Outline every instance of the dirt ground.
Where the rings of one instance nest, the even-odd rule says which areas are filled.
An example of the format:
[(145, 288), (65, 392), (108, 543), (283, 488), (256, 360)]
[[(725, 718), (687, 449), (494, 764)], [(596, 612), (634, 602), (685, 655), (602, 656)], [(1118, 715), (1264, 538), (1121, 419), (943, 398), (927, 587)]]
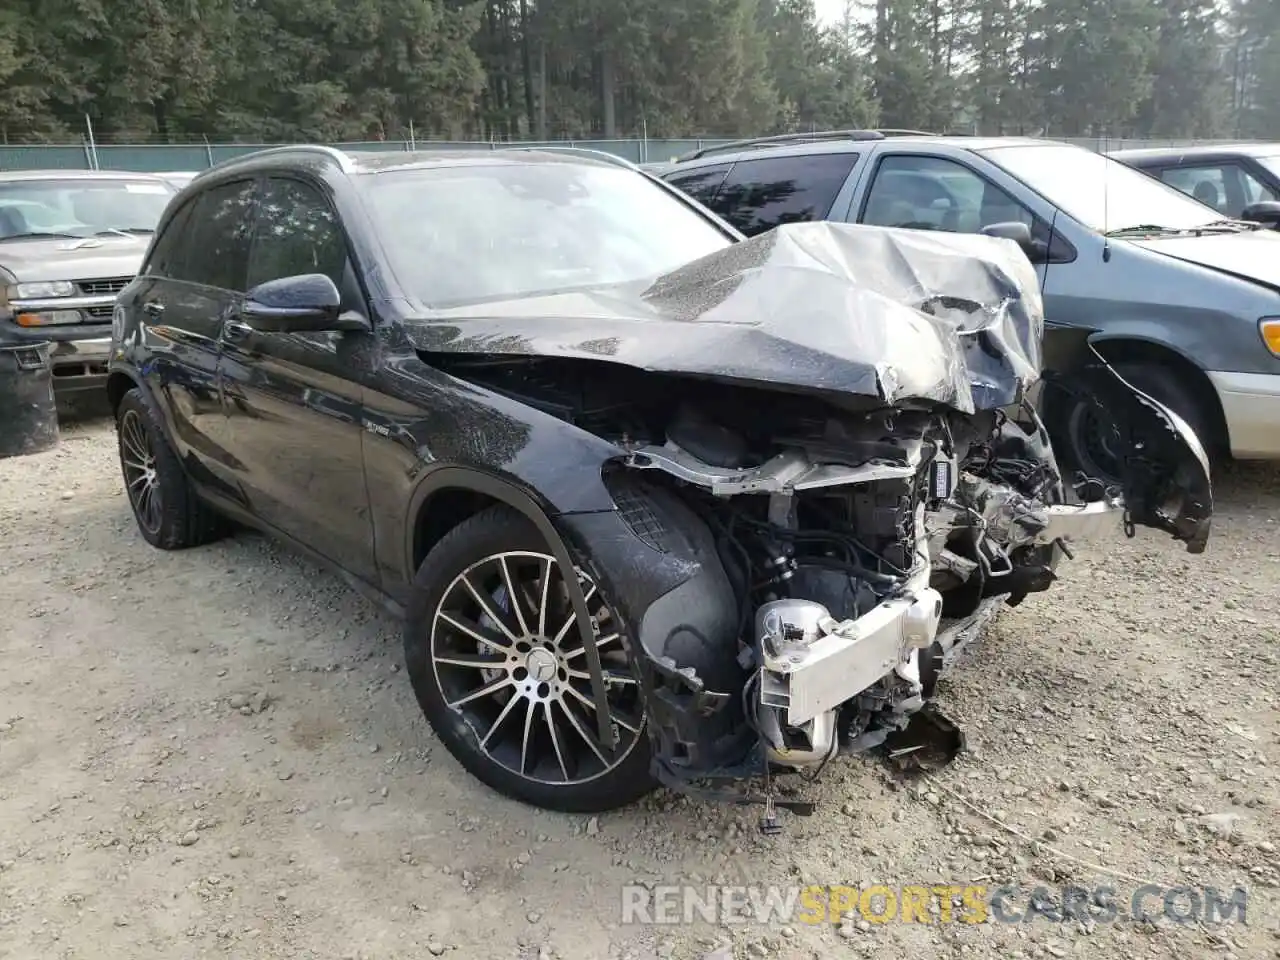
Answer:
[[(901, 785), (880, 759), (841, 759), (798, 793), (822, 801), (813, 818), (784, 819), (782, 836), (760, 836), (754, 810), (711, 805), (661, 793), (633, 808), (596, 818), (551, 815), (503, 800), (467, 776), (430, 734), (402, 671), (398, 626), (331, 576), (252, 533), (185, 553), (161, 554), (140, 539), (122, 491), (111, 424), (99, 420), (66, 427), (58, 450), (0, 464), (0, 958), (33, 958), (512, 958), (577, 960), (758, 957), (1135, 958), (1280, 958), (1277, 846), (1280, 841), (1280, 471), (1237, 467), (1220, 481), (1216, 530), (1207, 554), (1196, 558), (1156, 533), (1082, 546), (1059, 587), (1007, 612), (945, 685), (941, 706), (966, 728), (970, 750), (932, 780)], [(1005, 911), (1023, 922), (874, 924), (859, 913), (840, 923), (650, 925), (621, 923), (623, 884), (1017, 885)], [(1125, 908), (1141, 884), (1247, 890), (1247, 925), (1131, 919)], [(1122, 913), (1110, 921), (1101, 906), (1058, 923), (1047, 918), (1065, 885), (1114, 887)]]

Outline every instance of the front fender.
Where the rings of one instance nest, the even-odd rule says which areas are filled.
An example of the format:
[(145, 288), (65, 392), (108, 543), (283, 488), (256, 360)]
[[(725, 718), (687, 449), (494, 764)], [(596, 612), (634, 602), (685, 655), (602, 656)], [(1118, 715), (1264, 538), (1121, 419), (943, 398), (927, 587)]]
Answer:
[(1173, 354), (1191, 366), (1201, 370), (1207, 370), (1202, 357), (1186, 350), (1182, 345), (1171, 341), (1167, 330), (1156, 320), (1134, 318), (1109, 325), (1106, 330), (1090, 331), (1087, 342), (1098, 352), (1102, 352), (1108, 344), (1127, 343), (1141, 343), (1164, 353)]

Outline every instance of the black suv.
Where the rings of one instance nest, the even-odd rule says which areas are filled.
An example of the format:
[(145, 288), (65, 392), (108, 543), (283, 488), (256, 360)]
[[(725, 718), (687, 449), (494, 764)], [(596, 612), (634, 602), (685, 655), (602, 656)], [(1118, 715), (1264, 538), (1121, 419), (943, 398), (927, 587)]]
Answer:
[[(1164, 529), (1200, 551), (1209, 531), (1207, 468), (1171, 418), (1112, 392), (1109, 404), (1164, 423), (1164, 441), (1144, 449), (1132, 484), (1093, 503), (1071, 503), (1026, 395), (1040, 373), (1041, 321), (1033, 271), (1012, 242), (967, 236), (921, 243), (874, 228), (805, 224), (748, 241), (679, 192), (624, 162), (580, 152), (386, 153), (361, 155), (297, 146), (236, 159), (197, 176), (166, 211), (139, 274), (119, 296), (107, 387), (116, 411), (123, 478), (142, 536), (164, 550), (200, 545), (223, 533), (230, 518), (264, 529), (316, 556), (404, 620), (407, 669), (422, 709), (449, 750), (484, 783), (521, 800), (568, 811), (620, 806), (654, 786), (736, 781), (825, 763), (840, 745), (871, 747), (924, 716), (941, 667), (995, 605), (1048, 588), (1071, 535), (1127, 520)], [(859, 279), (849, 264), (882, 264)]]

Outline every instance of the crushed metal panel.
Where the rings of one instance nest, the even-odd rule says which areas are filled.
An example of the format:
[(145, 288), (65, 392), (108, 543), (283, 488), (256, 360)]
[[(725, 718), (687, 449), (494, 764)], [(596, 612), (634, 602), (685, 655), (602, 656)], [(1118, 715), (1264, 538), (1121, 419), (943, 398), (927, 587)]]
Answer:
[(652, 372), (690, 375), (813, 393), (861, 395), (890, 405), (913, 399), (946, 404), (964, 412), (1002, 407), (1018, 400), (1039, 375), (1043, 306), (1034, 269), (1014, 242), (998, 238), (827, 223), (789, 224), (716, 252), (650, 281), (548, 292), (541, 296), (473, 304), (428, 312), (405, 327), (415, 348), (430, 353), (562, 357), (618, 363)]

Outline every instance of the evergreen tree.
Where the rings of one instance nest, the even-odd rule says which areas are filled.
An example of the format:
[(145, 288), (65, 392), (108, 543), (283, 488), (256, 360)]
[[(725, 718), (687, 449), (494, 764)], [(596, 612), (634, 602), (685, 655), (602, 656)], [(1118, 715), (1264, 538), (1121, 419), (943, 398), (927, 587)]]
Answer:
[(306, 0), (9, 0), (0, 11), (0, 138), (12, 142), (76, 137), (90, 120), (100, 140), (248, 141), (459, 138), (475, 139), (730, 136), (874, 125), (944, 131), (1061, 136), (1273, 137), (1280, 128), (1280, 0), (1142, 0), (847, 0), (843, 23), (820, 25), (810, 0)]

